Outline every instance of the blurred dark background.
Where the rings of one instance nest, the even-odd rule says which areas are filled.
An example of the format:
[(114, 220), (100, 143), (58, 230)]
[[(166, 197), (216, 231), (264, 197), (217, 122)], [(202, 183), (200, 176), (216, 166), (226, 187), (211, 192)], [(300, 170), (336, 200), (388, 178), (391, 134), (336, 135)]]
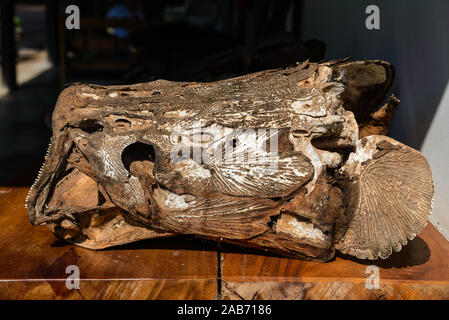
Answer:
[[(51, 135), (51, 113), (59, 93), (65, 86), (75, 82), (85, 82), (107, 84), (125, 84), (150, 81), (160, 78), (176, 81), (211, 81), (267, 69), (285, 67), (307, 59), (318, 61), (324, 58), (325, 44), (317, 40), (301, 41), (299, 35), (299, 19), (302, 2), (295, 0), (270, 1), (228, 0), (199, 0), (141, 1), (136, 0), (68, 1), (45, 0), (37, 1), (21, 1), (1, 0), (2, 16), (2, 81), (0, 103), (1, 122), (0, 127), (0, 185), (29, 185), (42, 161), (48, 140)], [(76, 5), (80, 11), (80, 29), (70, 29), (66, 28), (66, 21), (72, 12), (66, 13), (66, 7)]]
[[(401, 100), (401, 104), (394, 114), (390, 136), (423, 152), (432, 167), (436, 192), (432, 220), (448, 237), (449, 233), (449, 176), (447, 168), (449, 161), (449, 59), (449, 1), (443, 0), (348, 1), (314, 0), (172, 0), (165, 1), (111, 0), (95, 1), (56, 0), (24, 1), (1, 0), (1, 26), (0, 141), (0, 186), (31, 185), (42, 162), (51, 133), (50, 125), (52, 109), (61, 90), (70, 83), (85, 82), (104, 84), (117, 84), (145, 82), (161, 78), (176, 81), (212, 81), (266, 69), (285, 67), (306, 60), (316, 61), (350, 57), (354, 59), (385, 59), (396, 68), (396, 78), (392, 90)], [(71, 5), (79, 6), (81, 21), (79, 30), (66, 28), (66, 8)], [(364, 25), (368, 15), (365, 9), (370, 5), (376, 5), (380, 11), (380, 29), (370, 30)]]

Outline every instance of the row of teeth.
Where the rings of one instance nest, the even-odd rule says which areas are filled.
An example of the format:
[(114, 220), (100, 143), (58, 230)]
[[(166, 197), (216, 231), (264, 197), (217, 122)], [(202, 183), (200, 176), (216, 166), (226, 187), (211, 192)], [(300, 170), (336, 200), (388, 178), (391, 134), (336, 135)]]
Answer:
[(54, 137), (53, 136), (50, 138), (50, 142), (47, 148), (46, 154), (45, 155), (43, 164), (40, 168), (36, 179), (34, 181), (28, 192), (25, 202), (25, 208), (28, 209), (28, 204), (30, 196), (33, 190), (41, 177), (44, 166), (46, 165), (47, 159), (52, 150)]

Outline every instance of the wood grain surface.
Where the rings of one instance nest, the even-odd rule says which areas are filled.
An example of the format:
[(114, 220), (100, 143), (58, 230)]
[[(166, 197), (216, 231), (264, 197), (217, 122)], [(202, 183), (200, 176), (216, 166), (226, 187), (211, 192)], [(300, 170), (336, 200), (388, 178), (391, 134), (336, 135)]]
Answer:
[[(436, 229), (433, 225), (429, 224), (419, 236), (413, 240), (398, 253), (393, 253), (387, 260), (360, 260), (346, 255), (338, 254), (332, 261), (325, 263), (320, 263), (253, 254), (224, 252), (221, 258), (222, 284), (222, 299), (403, 299), (449, 299), (449, 243)], [(367, 289), (366, 282), (372, 272), (368, 267), (373, 265), (377, 266), (379, 271), (379, 288)]]
[[(145, 241), (101, 251), (95, 251), (79, 247), (58, 239), (44, 226), (33, 226), (29, 223), (23, 203), (29, 188), (7, 188), (0, 188), (0, 299), (213, 299), (217, 298), (217, 253), (205, 244), (183, 239), (170, 239), (151, 241)], [(65, 273), (67, 265), (78, 265), (80, 272), (80, 290), (70, 290), (66, 288), (65, 280), (69, 274)]]
[[(210, 242), (183, 237), (144, 241), (99, 251), (95, 251), (79, 247), (58, 239), (44, 226), (33, 226), (29, 223), (24, 204), (28, 188), (0, 187), (0, 299), (249, 299), (449, 299), (449, 242), (430, 224), (399, 253), (395, 253), (387, 260), (360, 260), (344, 255), (338, 255), (327, 264), (272, 256), (263, 252), (257, 252), (229, 245), (216, 246)], [(67, 275), (65, 271), (68, 265), (77, 265), (80, 270), (80, 290), (68, 290), (65, 283)], [(380, 289), (366, 289), (366, 281), (369, 276), (366, 272), (369, 265), (379, 266)], [(218, 269), (218, 256), (221, 262)]]

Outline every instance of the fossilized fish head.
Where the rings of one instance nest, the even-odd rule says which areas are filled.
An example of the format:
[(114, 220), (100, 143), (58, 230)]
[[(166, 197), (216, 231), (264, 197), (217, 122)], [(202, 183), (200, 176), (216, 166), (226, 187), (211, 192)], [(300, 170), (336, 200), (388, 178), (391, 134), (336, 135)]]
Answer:
[[(385, 136), (375, 135), (359, 139), (359, 126), (368, 125), (371, 132), (386, 123), (380, 115), (371, 116), (391, 85), (393, 71), (389, 64), (381, 61), (351, 62), (341, 61), (318, 64), (307, 63), (283, 70), (271, 70), (213, 83), (178, 83), (160, 80), (149, 83), (124, 86), (73, 85), (61, 92), (53, 116), (53, 135), (44, 165), (27, 198), (28, 215), (33, 224), (47, 224), (59, 236), (82, 246), (97, 249), (141, 239), (186, 234), (260, 248), (285, 255), (323, 261), (333, 256), (335, 249), (363, 258), (386, 258), (422, 230), (430, 213), (433, 188), (429, 166), (420, 153)], [(397, 100), (390, 99), (390, 104), (397, 105)]]

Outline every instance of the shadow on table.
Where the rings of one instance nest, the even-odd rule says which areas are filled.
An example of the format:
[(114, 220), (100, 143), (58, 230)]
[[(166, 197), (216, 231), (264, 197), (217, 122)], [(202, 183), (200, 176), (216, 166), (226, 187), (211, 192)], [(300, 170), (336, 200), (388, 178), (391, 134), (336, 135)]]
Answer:
[[(228, 253), (251, 254), (270, 257), (289, 258), (284, 255), (266, 251), (259, 249), (241, 246), (237, 244), (233, 244), (198, 238), (190, 235), (179, 235), (171, 237), (155, 239), (147, 239), (103, 249), (100, 251), (132, 250), (157, 249), (176, 250), (190, 250), (213, 251), (220, 253)], [(61, 239), (57, 239), (52, 243), (51, 247), (59, 247), (72, 246), (73, 244)]]
[(424, 239), (417, 237), (412, 240), (398, 252), (394, 252), (390, 257), (386, 259), (366, 260), (359, 259), (349, 255), (339, 253), (339, 252), (336, 253), (336, 257), (339, 257), (345, 260), (349, 260), (365, 265), (375, 265), (382, 268), (400, 268), (420, 265), (424, 264), (430, 259), (431, 251)]
[[(271, 253), (258, 249), (249, 248), (233, 244), (216, 242), (211, 240), (201, 239), (186, 235), (181, 235), (167, 238), (153, 239), (143, 240), (131, 243), (103, 249), (102, 251), (129, 250), (157, 249), (180, 250), (190, 250), (213, 251), (224, 253), (230, 253), (251, 254), (272, 257), (288, 258), (288, 257)], [(426, 242), (421, 238), (417, 237), (402, 248), (401, 252), (394, 252), (388, 259), (366, 260), (362, 260), (346, 254), (342, 254), (337, 251), (335, 257), (328, 262), (334, 261), (336, 257), (346, 260), (350, 260), (363, 265), (375, 265), (382, 268), (400, 268), (425, 264), (429, 260), (431, 253), (430, 249)], [(58, 239), (50, 246), (57, 247), (71, 246), (72, 244), (62, 239)]]
[[(100, 250), (103, 251), (135, 250), (154, 249), (181, 250), (190, 250), (213, 251), (217, 251), (217, 243), (213, 241), (200, 239), (188, 236), (182, 235), (172, 237), (155, 239), (150, 239), (142, 240), (126, 244), (111, 247)], [(73, 244), (61, 239), (56, 239), (51, 245), (51, 247), (59, 247), (72, 246)]]

